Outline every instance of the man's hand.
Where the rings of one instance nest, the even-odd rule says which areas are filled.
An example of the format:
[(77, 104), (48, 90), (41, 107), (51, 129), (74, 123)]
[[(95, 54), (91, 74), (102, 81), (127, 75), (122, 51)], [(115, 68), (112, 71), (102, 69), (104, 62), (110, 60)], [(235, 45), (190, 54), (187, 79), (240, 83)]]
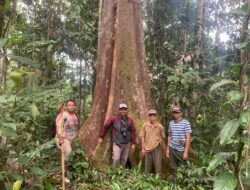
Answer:
[(102, 144), (103, 140), (104, 139), (100, 138), (98, 140), (98, 144)]
[(183, 158), (183, 160), (187, 160), (188, 158), (188, 151), (184, 151)]
[(131, 149), (132, 154), (135, 150), (135, 144), (132, 144)]
[(64, 143), (64, 138), (62, 137), (59, 138), (59, 143), (60, 145)]
[(146, 152), (144, 148), (143, 148), (141, 152), (143, 156), (147, 153)]
[(169, 154), (169, 146), (166, 150), (166, 157), (169, 158), (170, 157)]

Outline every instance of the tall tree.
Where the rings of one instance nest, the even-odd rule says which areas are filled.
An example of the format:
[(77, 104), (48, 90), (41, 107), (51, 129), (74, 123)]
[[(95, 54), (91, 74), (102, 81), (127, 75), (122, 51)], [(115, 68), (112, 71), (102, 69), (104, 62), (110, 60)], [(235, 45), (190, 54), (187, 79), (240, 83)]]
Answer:
[[(241, 110), (244, 110), (247, 106), (249, 109), (250, 103), (250, 91), (249, 86), (245, 84), (248, 82), (248, 78), (247, 73), (249, 65), (250, 57), (249, 49), (245, 47), (240, 50), (240, 62), (242, 67), (241, 68), (239, 84), (240, 91), (245, 95), (245, 97), (241, 105)], [(243, 43), (248, 43), (249, 39), (249, 34), (247, 31), (249, 27), (250, 11), (250, 0), (246, 0), (245, 2), (247, 5), (247, 11), (243, 19), (240, 36), (240, 42)], [(238, 156), (237, 160), (234, 165), (235, 174), (241, 186), (242, 187), (244, 186), (243, 185), (241, 181), (241, 163), (243, 158), (242, 157), (242, 153), (244, 149), (244, 141), (241, 140), (238, 146)], [(245, 146), (245, 162), (248, 162), (248, 146)], [(248, 124), (248, 138), (250, 138), (250, 124)]]
[[(96, 81), (92, 109), (89, 117), (80, 131), (81, 144), (85, 147), (86, 151), (90, 153), (95, 149), (100, 129), (108, 117), (117, 112), (119, 103), (122, 102), (126, 102), (129, 107), (129, 113), (134, 119), (136, 122), (138, 132), (141, 125), (141, 121), (145, 121), (147, 117), (147, 109), (150, 104), (150, 94), (148, 73), (148, 69), (145, 58), (145, 52), (144, 37), (142, 23), (142, 2), (139, 0), (125, 0), (121, 1), (117, 0), (103, 0), (101, 3), (99, 19), (100, 19), (99, 26), (98, 53), (95, 67), (96, 69)], [(104, 145), (97, 151), (97, 155), (100, 159), (100, 163), (109, 164), (110, 155), (110, 136), (107, 135)]]
[[(8, 36), (8, 33), (11, 26), (15, 21), (16, 19), (16, 14), (17, 0), (13, 0), (11, 5), (12, 5), (10, 9), (6, 8), (7, 1), (5, 0), (0, 0), (0, 39), (2, 40)], [(5, 90), (6, 88), (6, 80), (8, 65), (8, 60), (5, 54), (6, 53), (6, 49), (4, 47), (0, 49), (0, 88), (1, 88)], [(8, 17), (8, 22), (6, 22), (6, 17)]]
[(195, 68), (199, 68), (201, 70), (203, 67), (202, 60), (201, 55), (202, 57), (202, 45), (203, 29), (204, 5), (204, 0), (197, 0), (196, 18), (196, 39), (195, 56)]
[[(6, 78), (7, 64), (7, 60), (5, 56), (1, 55), (0, 56), (0, 87), (4, 89), (5, 89), (6, 85)], [(0, 0), (0, 39), (3, 40), (5, 32), (4, 33), (5, 27), (5, 13), (4, 9), (6, 2), (5, 0)], [(0, 51), (0, 53), (4, 53), (4, 49), (3, 47)]]

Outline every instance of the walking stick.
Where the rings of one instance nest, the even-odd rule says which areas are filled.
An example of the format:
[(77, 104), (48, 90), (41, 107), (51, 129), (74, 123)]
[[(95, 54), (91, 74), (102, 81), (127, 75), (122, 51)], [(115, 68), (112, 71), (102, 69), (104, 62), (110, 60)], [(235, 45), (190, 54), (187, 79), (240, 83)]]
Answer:
[(96, 153), (99, 148), (101, 144), (98, 143), (95, 148), (93, 152), (91, 154), (91, 158), (94, 159), (95, 159)]
[[(65, 190), (65, 168), (64, 153), (64, 136), (63, 138), (63, 142), (61, 144), (61, 159), (62, 175), (62, 190)], [(64, 126), (65, 122), (63, 118), (64, 106), (64, 104), (62, 104), (61, 107), (61, 113), (62, 123), (62, 127), (61, 129), (62, 133), (60, 133), (64, 135)]]

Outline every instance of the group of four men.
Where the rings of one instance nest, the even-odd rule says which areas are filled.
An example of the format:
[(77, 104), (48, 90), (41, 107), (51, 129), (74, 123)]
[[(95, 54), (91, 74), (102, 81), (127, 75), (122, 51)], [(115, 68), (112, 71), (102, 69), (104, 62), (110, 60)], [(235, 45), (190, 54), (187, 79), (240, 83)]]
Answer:
[[(101, 130), (97, 144), (101, 144), (109, 128), (112, 128), (113, 158), (112, 168), (115, 168), (120, 165), (125, 166), (127, 162), (130, 150), (134, 152), (136, 141), (136, 129), (135, 124), (132, 118), (128, 116), (128, 106), (124, 103), (119, 104), (119, 114), (110, 117), (101, 129)], [(182, 118), (182, 112), (180, 107), (174, 106), (171, 110), (173, 120), (169, 122), (168, 131), (168, 139), (166, 151), (166, 155), (170, 160), (170, 167), (173, 175), (175, 175), (179, 166), (186, 163), (188, 156), (188, 151), (190, 146), (190, 142), (192, 130), (190, 124), (186, 119)], [(157, 120), (157, 113), (155, 109), (150, 109), (148, 112), (148, 121), (144, 123), (140, 131), (139, 135), (141, 142), (141, 153), (145, 158), (145, 172), (149, 173), (153, 172), (160, 175), (161, 174), (162, 150), (161, 146), (164, 142), (165, 136), (165, 132), (164, 128)], [(75, 101), (71, 99), (66, 102), (66, 111), (58, 115), (56, 121), (57, 130), (56, 137), (58, 146), (60, 147), (60, 142), (64, 142), (65, 150), (65, 159), (67, 160), (72, 150), (70, 143), (76, 137), (77, 133), (78, 119), (75, 113)], [(64, 121), (64, 132), (61, 131), (61, 126)]]

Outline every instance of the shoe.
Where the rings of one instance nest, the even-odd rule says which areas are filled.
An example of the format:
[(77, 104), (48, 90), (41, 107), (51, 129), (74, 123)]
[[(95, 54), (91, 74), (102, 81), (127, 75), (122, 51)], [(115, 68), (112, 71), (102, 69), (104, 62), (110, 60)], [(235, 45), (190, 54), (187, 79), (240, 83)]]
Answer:
[(70, 181), (66, 176), (64, 179), (65, 183), (70, 183)]

